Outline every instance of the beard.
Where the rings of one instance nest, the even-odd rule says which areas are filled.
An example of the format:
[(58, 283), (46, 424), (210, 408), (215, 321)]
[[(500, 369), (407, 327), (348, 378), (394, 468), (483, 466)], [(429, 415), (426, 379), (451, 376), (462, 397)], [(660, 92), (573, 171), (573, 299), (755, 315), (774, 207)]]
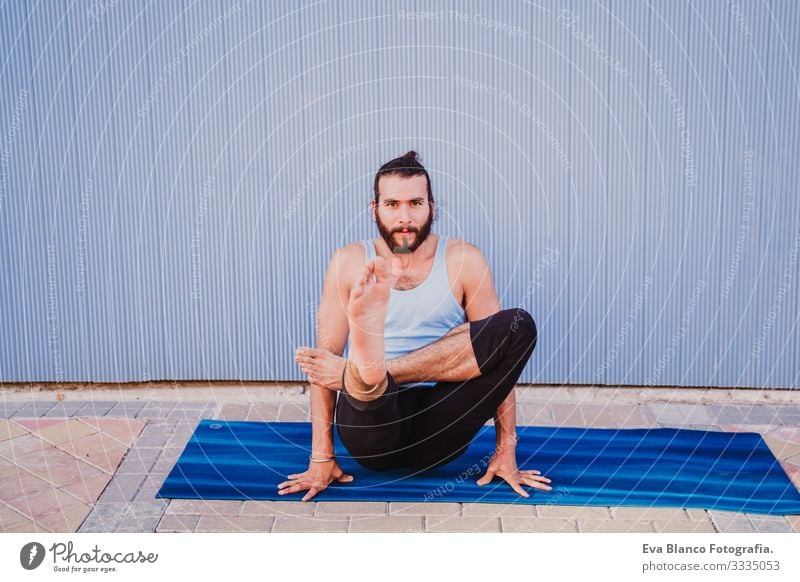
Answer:
[[(433, 212), (431, 212), (425, 223), (419, 228), (412, 226), (405, 228), (399, 228), (389, 229), (381, 220), (378, 215), (376, 221), (381, 236), (394, 254), (409, 254), (414, 252), (428, 237), (430, 233), (433, 220)], [(399, 245), (395, 240), (394, 234), (403, 232), (403, 230), (407, 230), (409, 234), (413, 233), (415, 234), (413, 243), (408, 244), (408, 236), (401, 235), (404, 242)]]

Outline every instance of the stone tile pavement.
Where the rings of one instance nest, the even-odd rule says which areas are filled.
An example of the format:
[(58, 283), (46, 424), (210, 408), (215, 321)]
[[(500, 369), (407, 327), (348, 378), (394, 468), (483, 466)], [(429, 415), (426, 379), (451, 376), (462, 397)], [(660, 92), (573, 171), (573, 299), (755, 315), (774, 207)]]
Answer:
[[(141, 392), (127, 391), (106, 392), (89, 390), (32, 392), (0, 390), (0, 532), (590, 532), (800, 532), (800, 516), (777, 517), (691, 509), (509, 505), (445, 503), (357, 503), (324, 501), (324, 493), (314, 502), (160, 500), (154, 497), (200, 419), (305, 421), (309, 419), (308, 398), (301, 385), (281, 390), (263, 390), (229, 399), (223, 390), (190, 391), (185, 394), (171, 390)], [(632, 427), (670, 427), (760, 432), (795, 484), (800, 488), (800, 398), (782, 391), (737, 394), (722, 390), (683, 391), (647, 389), (634, 390), (519, 387), (518, 392), (518, 423), (543, 426)]]

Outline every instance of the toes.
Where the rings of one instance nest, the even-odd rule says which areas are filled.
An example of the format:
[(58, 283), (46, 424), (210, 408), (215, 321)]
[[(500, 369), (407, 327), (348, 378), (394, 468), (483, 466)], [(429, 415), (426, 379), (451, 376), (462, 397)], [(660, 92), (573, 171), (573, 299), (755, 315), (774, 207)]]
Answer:
[(381, 257), (376, 257), (373, 261), (374, 264), (373, 267), (377, 282), (380, 283), (388, 282), (390, 275), (390, 268), (387, 262)]

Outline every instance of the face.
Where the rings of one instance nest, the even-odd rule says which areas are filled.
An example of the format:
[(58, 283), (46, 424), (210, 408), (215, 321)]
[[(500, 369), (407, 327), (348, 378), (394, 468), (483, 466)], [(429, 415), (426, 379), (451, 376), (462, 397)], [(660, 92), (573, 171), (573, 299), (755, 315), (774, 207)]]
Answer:
[(407, 178), (396, 175), (382, 176), (378, 182), (379, 200), (377, 205), (373, 202), (374, 215), (380, 234), (394, 254), (412, 253), (423, 243), (430, 233), (434, 213), (432, 204), (428, 203), (427, 179), (424, 175)]

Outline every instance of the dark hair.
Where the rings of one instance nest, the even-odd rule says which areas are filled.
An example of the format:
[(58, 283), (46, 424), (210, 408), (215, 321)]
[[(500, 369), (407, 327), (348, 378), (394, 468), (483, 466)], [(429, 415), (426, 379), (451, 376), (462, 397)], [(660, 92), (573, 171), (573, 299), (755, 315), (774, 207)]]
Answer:
[(399, 175), (405, 178), (409, 178), (415, 176), (424, 175), (427, 180), (427, 188), (428, 200), (431, 204), (434, 202), (432, 194), (431, 181), (429, 176), (423, 165), (419, 162), (418, 155), (415, 151), (411, 150), (402, 156), (394, 159), (384, 164), (378, 171), (375, 177), (374, 184), (374, 202), (377, 204), (379, 200), (379, 195), (378, 184), (381, 177), (391, 175)]

